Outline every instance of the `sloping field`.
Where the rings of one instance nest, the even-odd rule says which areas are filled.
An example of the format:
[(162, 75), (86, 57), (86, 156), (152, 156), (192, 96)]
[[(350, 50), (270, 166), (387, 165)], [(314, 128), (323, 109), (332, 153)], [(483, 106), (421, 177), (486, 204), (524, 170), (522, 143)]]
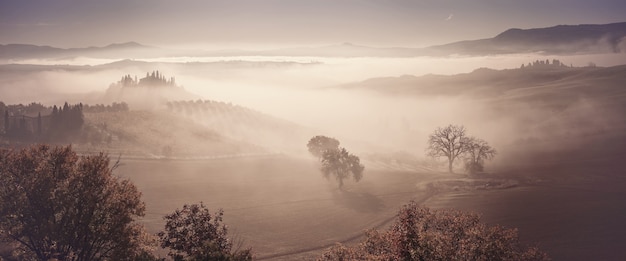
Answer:
[(626, 131), (618, 127), (611, 131), (607, 131), (592, 135), (567, 136), (548, 142), (528, 142), (518, 149), (525, 152), (503, 155), (503, 160), (510, 163), (495, 175), (518, 180), (523, 186), (505, 190), (479, 191), (463, 191), (440, 194), (425, 201), (426, 205), (435, 208), (452, 208), (482, 213), (484, 222), (518, 228), (522, 242), (537, 245), (555, 260), (626, 260), (625, 238), (626, 228), (623, 223), (626, 218), (626, 166), (623, 161), (626, 157)]
[(506, 173), (512, 175), (534, 176), (543, 181), (534, 185), (514, 188), (510, 190), (458, 192), (441, 194), (426, 201), (427, 206), (435, 208), (451, 208), (482, 213), (483, 222), (519, 228), (521, 242), (537, 245), (555, 260), (625, 260), (626, 254), (624, 236), (626, 229), (623, 223), (626, 218), (626, 204), (623, 200), (626, 196), (626, 169), (623, 165), (623, 158), (626, 154), (620, 153), (621, 159), (613, 158), (597, 159), (593, 161), (565, 162), (564, 161), (539, 165), (532, 169), (528, 168), (520, 172)]
[(149, 232), (155, 233), (162, 229), (164, 224), (162, 217), (185, 204), (203, 202), (210, 210), (225, 209), (224, 221), (230, 227), (229, 234), (237, 240), (243, 240), (244, 246), (252, 246), (257, 259), (288, 260), (312, 259), (326, 247), (340, 241), (351, 241), (361, 236), (364, 230), (387, 224), (394, 216), (400, 206), (412, 199), (422, 200), (433, 193), (425, 184), (434, 179), (455, 177), (447, 174), (383, 170), (366, 170), (364, 178), (360, 183), (348, 182), (343, 191), (339, 190), (335, 182), (324, 179), (319, 171), (316, 160), (276, 156), (272, 157), (245, 158), (193, 161), (123, 160), (122, 165), (116, 170), (119, 175), (130, 178), (143, 193), (143, 199), (147, 205), (147, 214), (143, 220)]
[(80, 150), (93, 151), (101, 151), (103, 147), (112, 155), (121, 154), (125, 156), (156, 158), (167, 156), (164, 152), (167, 148), (172, 157), (209, 156), (244, 153), (253, 153), (264, 152), (260, 147), (228, 138), (214, 131), (189, 120), (171, 115), (165, 111), (131, 111), (127, 112), (116, 112), (86, 113), (85, 116), (87, 140), (93, 144), (92, 146), (81, 144)]

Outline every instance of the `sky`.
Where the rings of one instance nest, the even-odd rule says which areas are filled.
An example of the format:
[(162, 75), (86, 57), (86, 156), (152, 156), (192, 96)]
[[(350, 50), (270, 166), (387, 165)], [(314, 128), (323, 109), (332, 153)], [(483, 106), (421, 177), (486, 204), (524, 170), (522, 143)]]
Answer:
[(0, 0), (0, 44), (19, 43), (54, 46), (63, 48), (97, 46), (133, 41), (148, 45), (219, 48), (252, 47), (264, 48), (294, 46), (316, 46), (348, 42), (357, 44), (381, 47), (420, 47), (457, 41), (490, 38), (509, 28), (537, 28), (565, 24), (600, 24), (626, 21), (626, 1), (618, 0), (439, 0), (198, 0)]

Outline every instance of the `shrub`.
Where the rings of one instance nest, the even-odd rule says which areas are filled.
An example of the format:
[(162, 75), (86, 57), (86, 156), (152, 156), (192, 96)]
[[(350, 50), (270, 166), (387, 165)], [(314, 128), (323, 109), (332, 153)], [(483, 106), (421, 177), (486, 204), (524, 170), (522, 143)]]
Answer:
[(161, 243), (161, 247), (170, 249), (168, 255), (175, 260), (252, 260), (251, 249), (247, 249), (240, 251), (232, 251), (233, 244), (227, 237), (227, 227), (222, 224), (223, 211), (219, 211), (212, 215), (209, 210), (201, 202), (200, 204), (184, 205), (181, 210), (176, 210), (165, 217), (166, 223), (165, 230), (158, 233)]
[(449, 210), (431, 210), (427, 208), (418, 206), (416, 202), (410, 202), (399, 210), (398, 217), (389, 230), (382, 232), (371, 230), (366, 233), (366, 240), (354, 247), (347, 247), (339, 244), (327, 250), (318, 260), (486, 260), (549, 260), (546, 254), (534, 247), (527, 248), (521, 245), (518, 238), (517, 230), (504, 228), (500, 226), (491, 227), (480, 223), (478, 215)]

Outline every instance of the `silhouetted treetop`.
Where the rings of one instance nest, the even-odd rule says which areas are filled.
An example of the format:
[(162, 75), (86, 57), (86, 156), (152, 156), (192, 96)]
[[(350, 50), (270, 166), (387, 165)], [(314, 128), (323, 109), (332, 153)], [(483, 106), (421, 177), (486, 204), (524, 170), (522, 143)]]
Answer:
[(321, 158), (325, 151), (330, 150), (335, 150), (339, 148), (340, 143), (337, 139), (320, 135), (319, 135), (310, 139), (307, 145), (308, 150), (312, 155), (316, 157)]
[(174, 76), (168, 78), (157, 70), (158, 71), (147, 72), (144, 78), (137, 79), (137, 76), (131, 77), (131, 75), (124, 75), (121, 79), (117, 84), (123, 87), (177, 87)]
[(551, 62), (549, 59), (544, 60), (537, 60), (531, 63), (526, 64), (522, 64), (520, 68), (525, 69), (541, 69), (554, 68), (558, 68), (569, 67), (559, 60), (554, 58)]

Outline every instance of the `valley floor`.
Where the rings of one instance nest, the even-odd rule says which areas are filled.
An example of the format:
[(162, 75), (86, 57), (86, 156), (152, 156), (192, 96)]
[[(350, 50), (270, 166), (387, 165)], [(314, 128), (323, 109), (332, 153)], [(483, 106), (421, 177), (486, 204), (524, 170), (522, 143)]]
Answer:
[(130, 178), (139, 188), (147, 205), (147, 214), (142, 221), (152, 234), (162, 229), (164, 224), (162, 217), (185, 204), (203, 202), (210, 210), (224, 209), (224, 221), (229, 227), (229, 234), (246, 246), (253, 247), (257, 260), (312, 260), (328, 247), (338, 242), (353, 243), (360, 241), (364, 231), (373, 228), (383, 228), (390, 223), (401, 206), (412, 200), (424, 202), (434, 195), (450, 191), (470, 191), (512, 188), (521, 184), (517, 181), (484, 177), (469, 177), (465, 174), (451, 174), (425, 169), (407, 170), (365, 162), (366, 170), (364, 177), (359, 183), (347, 182), (343, 190), (338, 189), (334, 180), (325, 180), (319, 170), (318, 164), (314, 159), (277, 156), (188, 161), (146, 160), (122, 160), (122, 165), (117, 171), (121, 176)]

